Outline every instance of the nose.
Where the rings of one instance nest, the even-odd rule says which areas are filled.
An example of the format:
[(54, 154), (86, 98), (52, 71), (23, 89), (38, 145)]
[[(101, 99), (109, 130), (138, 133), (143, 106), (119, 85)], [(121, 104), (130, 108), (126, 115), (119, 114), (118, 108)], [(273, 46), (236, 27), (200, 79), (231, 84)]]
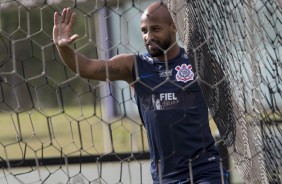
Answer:
[(149, 31), (145, 34), (144, 35), (144, 39), (146, 43), (148, 43), (152, 40), (154, 39), (154, 34), (150, 31)]

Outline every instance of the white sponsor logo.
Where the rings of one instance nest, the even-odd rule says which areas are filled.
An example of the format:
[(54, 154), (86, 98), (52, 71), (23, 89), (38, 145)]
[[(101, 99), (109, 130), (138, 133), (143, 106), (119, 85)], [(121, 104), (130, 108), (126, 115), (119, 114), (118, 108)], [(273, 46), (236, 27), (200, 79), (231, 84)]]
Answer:
[(160, 92), (159, 97), (156, 97), (154, 94), (152, 97), (152, 101), (154, 106), (156, 110), (162, 110), (167, 108), (165, 107), (178, 103), (179, 101), (175, 94), (176, 93), (161, 93)]
[(163, 78), (163, 77), (167, 77), (172, 76), (172, 69), (170, 70), (164, 70), (159, 72), (159, 76)]

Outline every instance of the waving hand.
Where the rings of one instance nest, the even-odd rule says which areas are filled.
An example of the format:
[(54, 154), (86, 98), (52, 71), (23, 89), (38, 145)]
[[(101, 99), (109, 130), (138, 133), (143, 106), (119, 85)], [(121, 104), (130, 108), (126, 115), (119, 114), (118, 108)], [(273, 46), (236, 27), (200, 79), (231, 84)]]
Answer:
[(53, 40), (56, 45), (62, 47), (69, 45), (76, 39), (80, 36), (77, 34), (72, 35), (72, 28), (75, 22), (76, 16), (75, 12), (72, 12), (70, 8), (65, 8), (62, 13), (61, 17), (61, 21), (59, 23), (59, 14), (56, 12), (55, 11), (54, 18), (53, 36)]

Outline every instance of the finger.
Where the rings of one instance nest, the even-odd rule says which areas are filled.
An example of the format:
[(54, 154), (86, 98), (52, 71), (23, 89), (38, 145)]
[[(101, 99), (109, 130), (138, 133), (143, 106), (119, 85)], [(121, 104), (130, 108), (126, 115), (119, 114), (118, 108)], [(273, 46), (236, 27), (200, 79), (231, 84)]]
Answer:
[(58, 13), (56, 11), (54, 14), (54, 25), (58, 25)]
[(57, 43), (58, 31), (58, 23), (59, 25), (58, 20), (58, 14), (56, 11), (54, 14), (54, 20), (53, 35), (53, 40), (55, 44)]
[(61, 23), (64, 23), (65, 21), (66, 14), (67, 10), (65, 7), (62, 12), (61, 19)]
[(73, 26), (76, 20), (76, 14), (74, 11), (71, 15), (69, 23), (70, 23), (70, 26)]
[(60, 39), (58, 42), (58, 45), (61, 46), (66, 46), (72, 44), (79, 36), (80, 35), (76, 34), (74, 35), (73, 35), (69, 38)]
[(69, 8), (67, 8), (65, 18), (65, 24), (69, 24), (72, 13), (71, 9)]
[(72, 35), (70, 39), (70, 43), (74, 42), (78, 37), (79, 39), (79, 35), (77, 34), (73, 34), (75, 35)]

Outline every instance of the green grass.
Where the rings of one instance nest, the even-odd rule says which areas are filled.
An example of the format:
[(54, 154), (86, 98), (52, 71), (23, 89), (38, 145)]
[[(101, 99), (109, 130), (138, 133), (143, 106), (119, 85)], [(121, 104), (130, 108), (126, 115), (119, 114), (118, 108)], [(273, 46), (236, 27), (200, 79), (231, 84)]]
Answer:
[[(51, 157), (60, 157), (61, 154), (69, 156), (77, 156), (81, 154), (86, 155), (98, 155), (113, 152), (119, 153), (130, 152), (135, 152), (148, 150), (146, 135), (144, 128), (139, 124), (127, 118), (122, 118), (114, 117), (110, 124), (102, 120), (103, 119), (99, 108), (95, 109), (91, 106), (85, 106), (81, 107), (66, 107), (62, 113), (59, 109), (41, 109), (37, 110), (33, 109), (29, 111), (18, 113), (12, 112), (0, 113), (0, 157), (5, 160), (8, 159), (13, 159)], [(213, 119), (210, 119), (210, 125), (213, 135), (217, 129)]]
[(42, 157), (60, 157), (62, 153), (69, 156), (76, 156), (81, 153), (85, 155), (96, 155), (108, 153), (113, 151), (117, 153), (141, 151), (148, 150), (148, 148), (145, 131), (139, 124), (133, 123), (127, 118), (117, 119), (111, 124), (101, 120), (100, 112), (95, 111), (95, 116), (93, 108), (89, 106), (82, 109), (74, 107), (65, 108), (65, 112), (61, 112), (56, 109), (50, 109), (43, 111), (33, 110), (17, 114), (13, 112), (7, 113), (0, 113), (1, 120), (0, 123), (0, 154), (3, 159), (16, 159)]

